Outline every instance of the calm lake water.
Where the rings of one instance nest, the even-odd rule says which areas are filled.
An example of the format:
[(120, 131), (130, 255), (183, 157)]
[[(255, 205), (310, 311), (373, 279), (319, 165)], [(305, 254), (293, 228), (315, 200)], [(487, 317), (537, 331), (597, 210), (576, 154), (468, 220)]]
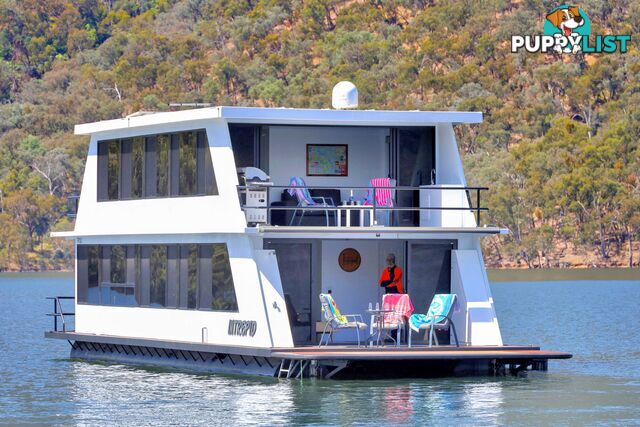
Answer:
[(68, 343), (43, 339), (43, 331), (51, 328), (51, 319), (45, 316), (52, 306), (45, 296), (72, 294), (73, 286), (70, 275), (0, 275), (0, 424), (80, 424), (103, 425), (125, 424), (236, 425), (240, 424), (393, 425), (640, 425), (640, 333), (638, 329), (640, 281), (612, 281), (502, 282), (491, 285), (505, 343), (538, 344), (545, 348), (567, 351), (575, 354), (572, 360), (551, 362), (547, 373), (532, 373), (526, 378), (475, 378), (385, 381), (356, 381), (288, 380), (208, 375), (81, 362), (68, 359)]

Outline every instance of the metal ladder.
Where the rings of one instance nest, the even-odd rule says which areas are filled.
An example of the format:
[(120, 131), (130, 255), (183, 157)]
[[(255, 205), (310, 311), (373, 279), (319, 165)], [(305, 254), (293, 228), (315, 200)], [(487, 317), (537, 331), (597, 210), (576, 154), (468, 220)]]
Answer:
[[(300, 360), (283, 359), (280, 365), (278, 374), (278, 378), (283, 378), (283, 376), (288, 379), (292, 377), (302, 379), (304, 371), (309, 362)], [(296, 368), (298, 368), (298, 372), (299, 373), (295, 374)], [(289, 362), (288, 363), (285, 368), (285, 362)]]

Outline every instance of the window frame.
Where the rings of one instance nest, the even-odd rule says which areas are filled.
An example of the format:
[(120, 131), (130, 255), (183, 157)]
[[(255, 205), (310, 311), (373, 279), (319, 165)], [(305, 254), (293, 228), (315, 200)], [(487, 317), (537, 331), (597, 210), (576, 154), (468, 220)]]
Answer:
[[(106, 244), (79, 244), (76, 256), (78, 264), (76, 275), (76, 288), (79, 298), (77, 304), (111, 307), (123, 307), (235, 313), (239, 312), (237, 293), (227, 242), (217, 243), (194, 243), (124, 244), (120, 245)], [(228, 274), (233, 295), (232, 309), (214, 309), (214, 298), (216, 294), (214, 259), (217, 253), (215, 247), (220, 247), (225, 254), (222, 273)], [(153, 248), (164, 250), (164, 304), (160, 305), (152, 300), (153, 266)], [(103, 302), (104, 292), (111, 292), (111, 288), (131, 288), (134, 305), (111, 304)], [(97, 290), (98, 302), (89, 302), (89, 249), (93, 247), (97, 254), (96, 262), (98, 277)], [(111, 283), (113, 249), (116, 245), (124, 249), (123, 265), (125, 278), (123, 283)], [(195, 298), (195, 306), (189, 306), (190, 290)], [(80, 286), (85, 286), (84, 300), (80, 299)], [(195, 288), (191, 288), (191, 275), (196, 278)], [(176, 282), (171, 285), (170, 280)], [(172, 289), (175, 295), (171, 295)], [(186, 301), (182, 300), (186, 295)], [(85, 273), (86, 277), (80, 275)], [(109, 281), (104, 280), (108, 277)]]
[[(210, 147), (208, 134), (206, 128), (200, 128), (183, 131), (138, 135), (122, 138), (105, 139), (97, 141), (97, 203), (145, 199), (158, 199), (209, 196), (215, 196), (219, 195), (218, 185)], [(193, 162), (194, 168), (193, 192), (189, 194), (181, 194), (180, 181), (180, 142), (184, 135), (190, 135), (189, 139), (193, 140), (195, 158)], [(161, 144), (160, 138), (167, 138), (166, 192), (160, 195), (158, 159), (159, 155), (158, 150)], [(117, 170), (111, 174), (117, 176), (117, 197), (112, 199), (109, 164), (110, 147), (117, 144)], [(141, 196), (137, 196), (134, 192), (138, 185), (134, 183), (136, 166), (134, 154), (136, 143), (142, 140), (141, 161)]]

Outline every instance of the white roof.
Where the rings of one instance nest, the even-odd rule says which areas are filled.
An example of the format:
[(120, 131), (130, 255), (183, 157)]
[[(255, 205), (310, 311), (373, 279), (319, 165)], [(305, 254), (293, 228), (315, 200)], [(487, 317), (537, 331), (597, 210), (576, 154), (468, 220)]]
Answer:
[(174, 123), (181, 123), (211, 119), (223, 119), (232, 123), (274, 124), (289, 125), (332, 125), (355, 126), (424, 126), (442, 123), (464, 124), (481, 123), (483, 118), (482, 112), (428, 111), (366, 110), (304, 109), (280, 108), (233, 107), (221, 106), (168, 112), (149, 113), (134, 115), (125, 118), (75, 125), (75, 135), (85, 135), (116, 130)]

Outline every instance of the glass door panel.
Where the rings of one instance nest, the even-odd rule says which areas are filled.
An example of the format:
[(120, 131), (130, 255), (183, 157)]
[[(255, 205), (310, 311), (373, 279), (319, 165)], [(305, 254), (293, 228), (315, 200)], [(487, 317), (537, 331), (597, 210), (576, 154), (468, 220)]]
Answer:
[(312, 243), (265, 242), (264, 248), (275, 250), (283, 288), (284, 295), (295, 345), (311, 344), (312, 340), (311, 292), (312, 282)]
[[(396, 142), (397, 155), (392, 157), (398, 164), (390, 169), (396, 172), (397, 186), (415, 186), (435, 184), (435, 127), (418, 127), (416, 128), (401, 128), (395, 129), (392, 135)], [(412, 191), (397, 191), (397, 205), (401, 207), (419, 207), (419, 190)], [(403, 211), (398, 214), (399, 226), (419, 226), (419, 211)]]

